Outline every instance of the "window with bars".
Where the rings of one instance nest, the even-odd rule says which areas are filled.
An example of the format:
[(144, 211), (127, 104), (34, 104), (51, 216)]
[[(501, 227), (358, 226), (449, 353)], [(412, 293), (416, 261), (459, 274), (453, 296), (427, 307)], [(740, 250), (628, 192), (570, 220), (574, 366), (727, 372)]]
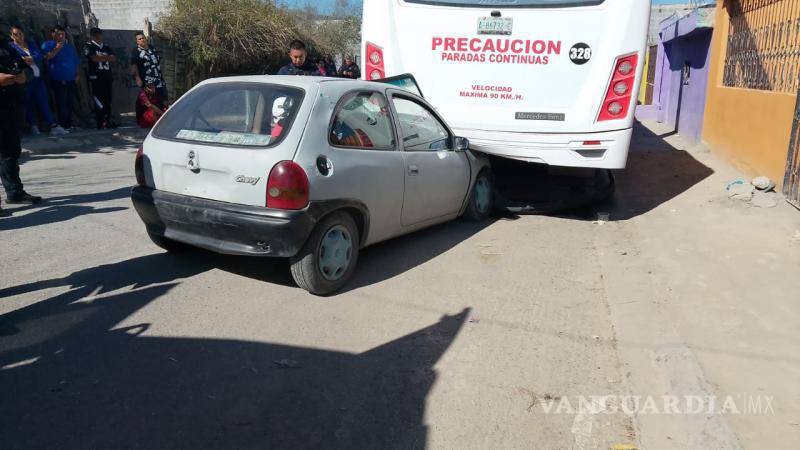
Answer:
[(797, 92), (800, 63), (800, 0), (727, 0), (726, 5), (730, 19), (723, 79), (724, 86), (763, 90), (767, 91), (793, 93)]

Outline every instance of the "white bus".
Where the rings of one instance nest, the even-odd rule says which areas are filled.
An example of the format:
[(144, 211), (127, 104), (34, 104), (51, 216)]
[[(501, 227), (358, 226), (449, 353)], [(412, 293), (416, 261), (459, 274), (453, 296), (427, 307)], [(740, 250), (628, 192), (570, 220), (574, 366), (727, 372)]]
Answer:
[(473, 149), (502, 157), (557, 166), (616, 169), (625, 167), (631, 137), (637, 93), (643, 67), (650, 10), (650, 0), (364, 0), (362, 34), (363, 78), (371, 80), (409, 73), (414, 76), (423, 94), (454, 128), (457, 134), (469, 138)]

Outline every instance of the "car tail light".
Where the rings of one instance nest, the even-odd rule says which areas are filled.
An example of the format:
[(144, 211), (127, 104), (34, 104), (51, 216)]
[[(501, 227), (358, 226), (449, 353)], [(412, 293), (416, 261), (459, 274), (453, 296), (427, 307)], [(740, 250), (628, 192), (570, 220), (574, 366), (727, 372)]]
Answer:
[(382, 48), (370, 42), (366, 42), (366, 72), (368, 80), (373, 80), (380, 79), (385, 77), (384, 60), (384, 56)]
[(309, 196), (309, 184), (307, 176), (304, 170), (297, 164), (292, 161), (281, 161), (274, 166), (270, 172), (267, 184), (267, 195), (266, 206), (270, 208), (294, 210), (302, 209), (308, 204)]
[(135, 163), (135, 173), (137, 184), (140, 186), (146, 186), (146, 183), (144, 167), (144, 160), (143, 147), (144, 146), (140, 145), (136, 154)]
[(615, 62), (611, 79), (605, 94), (604, 100), (601, 106), (597, 121), (602, 121), (622, 119), (626, 118), (629, 112), (638, 59), (638, 55), (634, 53), (618, 57)]

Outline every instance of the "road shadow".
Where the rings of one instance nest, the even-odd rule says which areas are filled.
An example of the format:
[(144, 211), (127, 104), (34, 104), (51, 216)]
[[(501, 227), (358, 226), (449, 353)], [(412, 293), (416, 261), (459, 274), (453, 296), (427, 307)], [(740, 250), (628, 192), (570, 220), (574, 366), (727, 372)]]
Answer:
[[(686, 191), (713, 173), (711, 169), (698, 161), (687, 151), (677, 149), (664, 139), (675, 133), (657, 135), (636, 120), (626, 169), (613, 171), (612, 190), (608, 190), (608, 178), (601, 175), (607, 171), (575, 170), (579, 175), (572, 175), (561, 170), (551, 175), (546, 165), (525, 163), (508, 160), (492, 161), (498, 191), (513, 202), (517, 208), (512, 211), (518, 214), (546, 214), (566, 219), (585, 220), (597, 220), (598, 210), (608, 215), (608, 220), (626, 220), (646, 213)], [(519, 206), (528, 205), (527, 209)]]
[[(149, 322), (118, 327), (121, 322), (176, 287), (180, 279), (210, 268), (202, 263), (174, 272), (173, 256), (160, 254), (82, 272), (53, 282), (5, 289), (4, 294), (25, 292), (53, 284), (73, 286), (72, 290), (0, 317), (0, 411), (0, 431), (5, 449), (170, 448), (425, 448), (428, 430), (424, 422), (425, 400), (437, 376), (433, 367), (453, 342), (469, 314), (468, 309), (362, 353), (351, 353), (316, 348), (234, 340), (148, 336)], [(135, 273), (119, 275), (119, 270), (130, 270), (145, 269), (140, 280)], [(167, 270), (152, 270), (152, 264), (162, 263)]]
[[(616, 193), (606, 201), (595, 206), (595, 210), (608, 212), (610, 220), (627, 220), (646, 213), (685, 192), (715, 172), (697, 160), (688, 151), (677, 149), (664, 139), (673, 133), (659, 136), (640, 123), (636, 121), (626, 170), (616, 171)], [(596, 219), (596, 213), (591, 219)]]
[[(25, 205), (21, 206), (4, 204), (4, 210), (11, 214), (10, 216), (0, 219), (0, 231), (18, 229), (67, 221), (88, 214), (100, 214), (125, 210), (129, 207), (109, 207), (99, 208), (88, 204), (117, 200), (128, 197), (130, 193), (130, 186), (103, 192), (57, 196), (43, 199), (42, 203), (35, 205)], [(25, 211), (32, 211), (25, 214), (18, 214)]]
[[(400, 275), (433, 259), (453, 248), (494, 223), (495, 219), (479, 222), (456, 220), (417, 231), (413, 233), (388, 240), (362, 249), (352, 278), (341, 290), (334, 293), (332, 297), (363, 287), (382, 282)], [(196, 248), (187, 248), (181, 256), (186, 259), (205, 261), (213, 267), (227, 272), (259, 281), (291, 287), (297, 287), (291, 276), (288, 258), (267, 258), (222, 255)]]
[(490, 220), (479, 222), (474, 222), (463, 220), (457, 220), (438, 225), (386, 241), (364, 248), (359, 255), (358, 265), (352, 279), (339, 293), (342, 293), (381, 282), (397, 276), (407, 271), (423, 264), (444, 253), (493, 224), (495, 220)]

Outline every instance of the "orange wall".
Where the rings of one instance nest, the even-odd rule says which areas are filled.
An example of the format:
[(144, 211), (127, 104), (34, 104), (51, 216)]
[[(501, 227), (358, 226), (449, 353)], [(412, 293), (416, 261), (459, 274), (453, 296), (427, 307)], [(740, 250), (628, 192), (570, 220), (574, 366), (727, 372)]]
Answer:
[(731, 162), (738, 168), (749, 175), (767, 175), (780, 186), (784, 177), (790, 134), (795, 106), (796, 95), (748, 89), (724, 87), (722, 79), (728, 32), (728, 16), (722, 1), (718, 1), (715, 20), (715, 28), (711, 46), (712, 52), (703, 128), (703, 139), (714, 152)]

